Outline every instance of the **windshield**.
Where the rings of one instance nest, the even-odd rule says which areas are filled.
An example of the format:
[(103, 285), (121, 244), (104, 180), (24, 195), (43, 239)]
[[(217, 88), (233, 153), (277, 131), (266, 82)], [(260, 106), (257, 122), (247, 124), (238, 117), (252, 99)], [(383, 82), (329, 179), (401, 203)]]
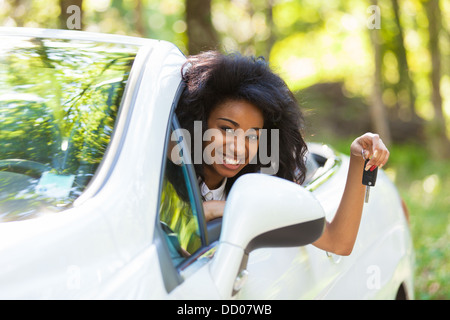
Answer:
[(71, 204), (83, 191), (93, 176), (104, 155), (110, 141), (124, 89), (138, 47), (81, 40), (62, 40), (0, 36), (0, 221), (9, 221), (26, 219), (48, 212), (57, 212)]

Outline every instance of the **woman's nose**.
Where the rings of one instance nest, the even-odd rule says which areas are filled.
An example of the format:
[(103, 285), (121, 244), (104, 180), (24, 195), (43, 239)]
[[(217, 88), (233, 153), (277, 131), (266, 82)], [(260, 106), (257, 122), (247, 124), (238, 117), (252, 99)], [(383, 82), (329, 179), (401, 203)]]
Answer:
[(234, 137), (233, 141), (228, 144), (228, 147), (231, 152), (232, 152), (233, 156), (238, 156), (236, 157), (240, 158), (245, 156), (246, 145), (245, 144), (245, 138), (239, 135)]

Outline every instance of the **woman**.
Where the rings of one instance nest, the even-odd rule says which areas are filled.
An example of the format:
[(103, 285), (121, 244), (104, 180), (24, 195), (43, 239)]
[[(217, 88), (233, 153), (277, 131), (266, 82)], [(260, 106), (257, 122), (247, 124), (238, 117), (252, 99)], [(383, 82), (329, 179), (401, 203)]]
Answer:
[[(195, 124), (201, 122), (202, 133), (213, 129), (217, 134), (203, 142), (203, 147), (215, 161), (207, 161), (204, 156), (201, 163), (194, 163), (199, 180), (201, 192), (204, 199), (204, 213), (207, 221), (222, 216), (225, 204), (226, 195), (237, 178), (246, 173), (257, 172), (264, 168), (259, 151), (262, 133), (267, 134), (265, 141), (272, 141), (272, 135), (277, 134), (277, 150), (272, 150), (272, 145), (265, 145), (269, 154), (273, 151), (278, 151), (277, 176), (300, 184), (304, 181), (306, 172), (305, 159), (307, 147), (302, 135), (303, 117), (296, 99), (283, 80), (271, 71), (265, 60), (251, 57), (244, 57), (238, 54), (224, 55), (217, 52), (206, 52), (189, 58), (183, 69), (183, 78), (186, 86), (176, 110), (181, 126), (190, 132), (190, 136), (194, 137)], [(333, 220), (327, 223), (323, 235), (313, 244), (321, 249), (341, 255), (350, 255), (356, 238), (362, 213), (365, 188), (361, 183), (364, 163), (364, 158), (370, 158), (365, 170), (384, 166), (389, 157), (389, 152), (377, 134), (367, 133), (354, 140), (350, 147), (350, 162), (346, 186), (339, 206)]]

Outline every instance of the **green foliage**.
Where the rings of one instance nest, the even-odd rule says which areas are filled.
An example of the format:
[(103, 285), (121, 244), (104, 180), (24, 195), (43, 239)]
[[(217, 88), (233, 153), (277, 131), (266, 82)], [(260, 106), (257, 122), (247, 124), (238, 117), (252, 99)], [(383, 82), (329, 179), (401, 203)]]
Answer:
[(201, 242), (199, 236), (197, 220), (193, 214), (191, 205), (180, 197), (172, 184), (165, 179), (163, 185), (163, 190), (161, 194), (160, 211), (160, 220), (168, 225), (177, 237), (179, 245), (189, 253), (193, 253), (201, 246)]
[(409, 207), (411, 226), (416, 256), (416, 299), (450, 299), (450, 294), (448, 284), (450, 280), (450, 250), (448, 244), (450, 240), (450, 193), (450, 160), (436, 160), (430, 157), (423, 147), (409, 145), (407, 146), (394, 146), (393, 150), (394, 154), (388, 171), (393, 176), (403, 198)]

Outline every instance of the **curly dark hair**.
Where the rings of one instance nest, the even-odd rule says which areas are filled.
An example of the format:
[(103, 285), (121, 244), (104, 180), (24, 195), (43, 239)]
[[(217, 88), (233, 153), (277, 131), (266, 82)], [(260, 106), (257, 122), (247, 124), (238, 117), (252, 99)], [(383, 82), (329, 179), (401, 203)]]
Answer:
[[(203, 134), (207, 127), (207, 120), (214, 107), (226, 101), (233, 100), (244, 100), (258, 107), (264, 115), (264, 129), (267, 129), (268, 137), (267, 141), (271, 141), (270, 129), (279, 129), (279, 166), (276, 176), (300, 183), (304, 181), (306, 172), (305, 157), (307, 146), (302, 136), (304, 120), (300, 107), (295, 97), (281, 77), (274, 73), (263, 58), (247, 57), (238, 53), (222, 54), (216, 51), (209, 51), (188, 57), (182, 69), (182, 78), (186, 86), (181, 96), (176, 111), (181, 127), (187, 129), (193, 138), (194, 121), (202, 121)], [(249, 164), (234, 177), (228, 179), (226, 189), (227, 193), (235, 180), (245, 173), (258, 172), (263, 166), (258, 158), (256, 164)], [(203, 179), (203, 164), (194, 164), (197, 175)], [(268, 155), (272, 151), (269, 146)], [(193, 149), (191, 151), (193, 160)]]

